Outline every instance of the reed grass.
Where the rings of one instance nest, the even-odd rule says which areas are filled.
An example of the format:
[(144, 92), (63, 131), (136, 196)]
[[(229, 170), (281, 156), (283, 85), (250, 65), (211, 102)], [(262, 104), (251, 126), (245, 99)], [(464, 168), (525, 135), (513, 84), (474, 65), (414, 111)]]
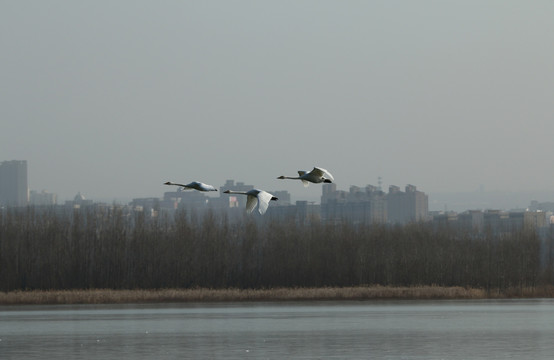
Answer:
[(497, 289), (487, 291), (482, 289), (459, 287), (423, 286), (407, 287), (361, 286), (357, 287), (294, 288), (252, 289), (209, 289), (205, 288), (183, 289), (129, 290), (94, 289), (88, 290), (53, 290), (49, 291), (37, 290), (0, 292), (0, 305), (14, 305), (33, 304), (37, 305), (60, 304), (113, 304), (136, 303), (176, 303), (199, 302), (238, 302), (261, 301), (301, 301), (352, 300), (356, 301), (402, 299), (406, 300), (445, 299), (536, 298), (554, 298), (554, 287), (550, 286), (531, 288), (513, 288), (501, 290)]

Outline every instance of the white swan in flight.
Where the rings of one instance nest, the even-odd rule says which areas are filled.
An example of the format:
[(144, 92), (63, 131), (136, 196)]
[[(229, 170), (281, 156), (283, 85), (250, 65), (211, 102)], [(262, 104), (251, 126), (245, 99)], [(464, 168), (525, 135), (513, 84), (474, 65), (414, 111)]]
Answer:
[(173, 183), (173, 182), (168, 181), (163, 184), (166, 185), (173, 185), (180, 186), (182, 190), (193, 189), (200, 191), (206, 192), (209, 191), (218, 191), (214, 186), (210, 185), (200, 182), (194, 181), (190, 183), (186, 184)]
[(325, 169), (318, 167), (314, 167), (310, 172), (302, 171), (298, 171), (299, 176), (297, 177), (279, 176), (278, 179), (296, 179), (301, 180), (304, 186), (307, 187), (311, 181), (311, 183), (333, 183), (334, 179), (331, 173)]
[(223, 193), (232, 194), (238, 194), (247, 195), (246, 211), (250, 214), (258, 203), (258, 212), (262, 215), (265, 213), (268, 207), (271, 200), (278, 200), (278, 198), (267, 192), (259, 189), (253, 189), (245, 192), (243, 191), (239, 191), (227, 190)]

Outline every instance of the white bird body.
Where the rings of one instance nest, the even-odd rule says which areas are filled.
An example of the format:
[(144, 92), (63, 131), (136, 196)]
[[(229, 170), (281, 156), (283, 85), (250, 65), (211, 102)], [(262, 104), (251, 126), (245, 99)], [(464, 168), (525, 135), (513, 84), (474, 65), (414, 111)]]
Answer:
[(315, 167), (309, 172), (299, 170), (298, 172), (299, 176), (297, 177), (279, 176), (278, 179), (292, 179), (301, 180), (304, 186), (307, 187), (311, 181), (311, 183), (332, 183), (334, 180), (334, 178), (330, 172), (325, 169), (319, 167)]
[(210, 191), (218, 191), (214, 186), (210, 185), (200, 182), (194, 181), (190, 183), (186, 184), (184, 184), (174, 183), (169, 181), (164, 183), (166, 185), (172, 185), (179, 186), (183, 189), (185, 190), (190, 189), (194, 189), (196, 190), (205, 192)]
[(236, 194), (247, 195), (247, 200), (246, 209), (247, 213), (251, 213), (258, 203), (258, 212), (262, 215), (265, 213), (268, 207), (271, 200), (278, 200), (278, 198), (267, 192), (259, 189), (253, 189), (245, 192), (243, 191), (239, 191), (227, 190), (223, 193), (232, 194)]

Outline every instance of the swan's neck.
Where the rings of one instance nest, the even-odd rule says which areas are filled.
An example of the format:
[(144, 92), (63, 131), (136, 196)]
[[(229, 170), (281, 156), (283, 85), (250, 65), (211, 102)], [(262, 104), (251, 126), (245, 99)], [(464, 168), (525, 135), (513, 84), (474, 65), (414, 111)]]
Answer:
[(242, 191), (240, 191), (228, 190), (227, 193), (232, 194), (241, 194), (246, 195), (246, 192)]

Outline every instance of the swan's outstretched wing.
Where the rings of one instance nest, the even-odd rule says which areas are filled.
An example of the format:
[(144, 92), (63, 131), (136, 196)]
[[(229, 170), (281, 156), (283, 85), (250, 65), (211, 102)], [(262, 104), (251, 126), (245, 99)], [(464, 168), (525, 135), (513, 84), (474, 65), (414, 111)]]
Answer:
[(254, 195), (248, 194), (247, 197), (246, 210), (249, 215), (253, 210), (258, 202), (258, 198)]
[(304, 187), (308, 187), (310, 183), (309, 181), (302, 179), (301, 178), (302, 184), (303, 182)]
[(258, 209), (259, 213), (263, 215), (266, 211), (268, 207), (269, 203), (273, 196), (273, 195), (269, 193), (264, 191), (260, 191), (257, 196), (258, 198)]
[(311, 173), (319, 177), (323, 177), (330, 180), (334, 181), (334, 179), (331, 173), (325, 169), (318, 167), (314, 167), (314, 169), (309, 173)]
[(214, 186), (199, 182), (194, 181), (194, 182), (191, 183), (186, 186), (190, 185), (191, 188), (193, 188), (200, 191), (217, 191)]
[(200, 190), (201, 191), (200, 185), (201, 183), (194, 181), (184, 185), (185, 188), (190, 189)]

